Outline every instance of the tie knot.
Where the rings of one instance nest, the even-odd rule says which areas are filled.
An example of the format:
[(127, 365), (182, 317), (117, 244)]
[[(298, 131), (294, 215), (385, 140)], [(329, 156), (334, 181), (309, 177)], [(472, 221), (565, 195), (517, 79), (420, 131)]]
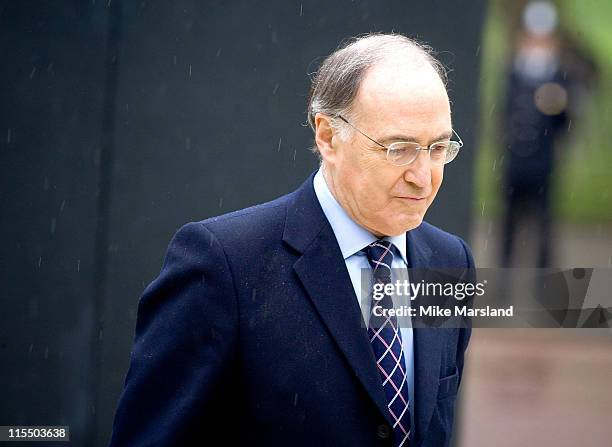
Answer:
[(380, 277), (385, 276), (390, 278), (393, 258), (393, 243), (389, 241), (380, 239), (370, 244), (364, 249), (371, 267), (376, 277)]

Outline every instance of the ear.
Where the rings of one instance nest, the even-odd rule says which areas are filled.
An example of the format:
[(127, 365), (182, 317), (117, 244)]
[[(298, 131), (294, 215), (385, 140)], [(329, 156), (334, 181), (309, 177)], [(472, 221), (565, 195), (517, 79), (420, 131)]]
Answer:
[(334, 147), (334, 130), (331, 124), (330, 117), (321, 113), (317, 113), (314, 118), (315, 128), (315, 140), (321, 156), (324, 160), (330, 162), (336, 157), (336, 151)]

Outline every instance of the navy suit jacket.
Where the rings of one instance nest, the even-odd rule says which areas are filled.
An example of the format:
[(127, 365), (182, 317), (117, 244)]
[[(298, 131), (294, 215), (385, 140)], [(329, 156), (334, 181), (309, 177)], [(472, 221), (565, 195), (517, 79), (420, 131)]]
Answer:
[[(213, 437), (228, 445), (355, 446), (393, 445), (392, 422), (355, 293), (335, 236), (316, 199), (311, 176), (298, 190), (271, 202), (181, 227), (170, 243), (160, 274), (145, 290), (138, 307), (137, 323), (131, 362), (115, 417), (111, 446), (180, 446), (203, 445)], [(470, 329), (414, 329), (415, 369), (415, 421), (413, 446), (441, 447), (450, 444), (455, 405)], [(426, 223), (406, 233), (410, 267), (473, 267), (470, 251), (461, 239)]]

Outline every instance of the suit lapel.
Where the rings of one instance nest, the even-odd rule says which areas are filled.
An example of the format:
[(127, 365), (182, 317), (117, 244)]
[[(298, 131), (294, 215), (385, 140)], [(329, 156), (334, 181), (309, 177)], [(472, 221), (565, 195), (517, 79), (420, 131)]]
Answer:
[(388, 422), (392, 426), (392, 420), (388, 411), (385, 393), (382, 387), (374, 356), (367, 334), (357, 299), (342, 255), (332, 229), (324, 215), (313, 189), (311, 176), (303, 186), (297, 190), (294, 202), (289, 206), (283, 239), (302, 255), (294, 265), (294, 269), (313, 304), (345, 358), (348, 364)]
[[(294, 194), (293, 199), (288, 205), (283, 240), (302, 255), (294, 265), (294, 269), (323, 321), (352, 369), (389, 424), (393, 423), (387, 407), (386, 399), (359, 306), (344, 260), (332, 229), (323, 212), (316, 197), (313, 186), (314, 173)], [(413, 332), (415, 370), (415, 415), (415, 446), (422, 443), (433, 414), (436, 403), (441, 361), (441, 352), (444, 339), (442, 330), (433, 328), (415, 328)], [(421, 235), (420, 228), (407, 232), (408, 266), (414, 269), (431, 268), (431, 250)], [(411, 282), (420, 281), (419, 272), (411, 271)]]
[[(433, 414), (436, 403), (441, 360), (441, 354), (443, 339), (443, 330), (432, 328), (414, 328), (413, 332), (414, 354), (415, 367), (414, 372), (415, 413), (414, 417), (415, 425), (415, 445), (418, 446), (422, 443)], [(418, 228), (407, 232), (408, 267), (417, 270), (410, 270), (411, 282), (417, 282), (424, 278), (424, 269), (431, 267), (431, 252), (427, 244), (420, 237), (420, 232)]]

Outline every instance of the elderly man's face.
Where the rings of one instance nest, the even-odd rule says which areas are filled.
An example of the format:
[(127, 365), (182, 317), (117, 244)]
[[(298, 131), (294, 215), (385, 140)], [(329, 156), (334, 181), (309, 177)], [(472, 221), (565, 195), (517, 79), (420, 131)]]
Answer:
[[(443, 179), (443, 166), (435, 165), (430, 161), (428, 152), (423, 151), (411, 164), (404, 166), (395, 166), (386, 161), (386, 151), (354, 131), (349, 141), (344, 141), (335, 133), (331, 140), (332, 150), (323, 152), (327, 182), (335, 197), (354, 220), (377, 236), (397, 235), (419, 226), (427, 210), (435, 198)], [(432, 67), (424, 65), (415, 70), (414, 65), (399, 61), (391, 61), (374, 67), (367, 72), (355, 101), (353, 109), (355, 118), (352, 124), (373, 139), (387, 146), (396, 141), (414, 141), (423, 146), (451, 137), (451, 113), (446, 89)]]

